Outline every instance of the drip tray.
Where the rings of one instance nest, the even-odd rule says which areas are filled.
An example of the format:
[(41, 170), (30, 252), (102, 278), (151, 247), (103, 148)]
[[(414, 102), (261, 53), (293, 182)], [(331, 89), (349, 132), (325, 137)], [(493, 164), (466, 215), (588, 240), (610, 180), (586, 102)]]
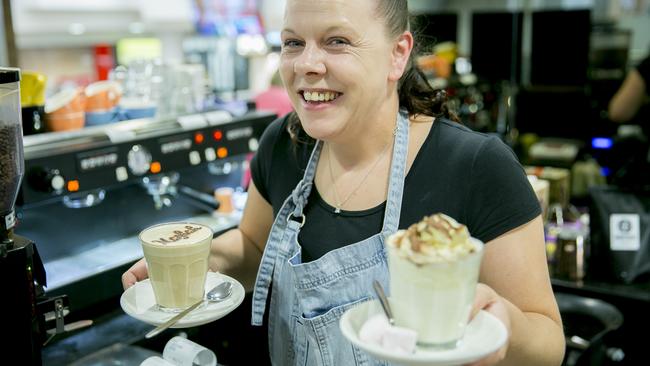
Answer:
[[(136, 235), (112, 242), (95, 245), (88, 245), (93, 248), (70, 255), (44, 262), (47, 278), (47, 292), (52, 291), (64, 286), (115, 268), (142, 258), (143, 254), (139, 240)], [(241, 215), (236, 213), (231, 215), (209, 214), (190, 217), (184, 220), (209, 226), (215, 233), (223, 231), (238, 225)]]

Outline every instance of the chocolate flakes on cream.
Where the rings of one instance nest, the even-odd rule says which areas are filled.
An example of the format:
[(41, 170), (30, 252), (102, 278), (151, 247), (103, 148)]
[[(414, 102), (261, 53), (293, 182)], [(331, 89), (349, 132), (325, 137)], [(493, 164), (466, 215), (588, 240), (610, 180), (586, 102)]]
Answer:
[(422, 264), (457, 260), (474, 252), (478, 249), (471, 239), (467, 227), (446, 215), (438, 213), (423, 218), (420, 222), (415, 223), (405, 230), (399, 230), (388, 238), (388, 245), (397, 249), (400, 256), (408, 259), (417, 264)]

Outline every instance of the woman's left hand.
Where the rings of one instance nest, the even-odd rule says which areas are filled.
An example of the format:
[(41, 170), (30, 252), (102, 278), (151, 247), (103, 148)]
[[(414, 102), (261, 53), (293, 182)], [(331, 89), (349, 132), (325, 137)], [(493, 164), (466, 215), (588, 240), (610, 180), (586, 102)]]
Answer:
[[(510, 317), (504, 301), (492, 288), (484, 284), (480, 283), (477, 285), (474, 303), (470, 317), (470, 322), (480, 310), (487, 311), (502, 321), (506, 328), (509, 336), (511, 333)], [(494, 365), (501, 361), (505, 358), (507, 351), (509, 342), (506, 342), (501, 348), (480, 360), (470, 364), (467, 366), (485, 366)]]

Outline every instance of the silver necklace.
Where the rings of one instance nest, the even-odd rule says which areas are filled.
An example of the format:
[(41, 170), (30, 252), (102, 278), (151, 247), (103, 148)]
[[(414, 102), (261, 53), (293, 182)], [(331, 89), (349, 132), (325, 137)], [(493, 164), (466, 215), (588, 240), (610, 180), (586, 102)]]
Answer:
[(331, 150), (328, 143), (327, 145), (328, 155), (328, 159), (329, 171), (334, 193), (335, 203), (335, 208), (334, 213), (339, 214), (341, 211), (342, 206), (346, 204), (354, 195), (357, 191), (363, 184), (370, 174), (382, 159), (391, 143), (389, 141), (384, 147), (382, 151), (379, 156), (365, 174), (364, 176), (354, 189), (352, 190), (344, 200), (340, 201), (336, 187), (334, 176), (331, 163)]

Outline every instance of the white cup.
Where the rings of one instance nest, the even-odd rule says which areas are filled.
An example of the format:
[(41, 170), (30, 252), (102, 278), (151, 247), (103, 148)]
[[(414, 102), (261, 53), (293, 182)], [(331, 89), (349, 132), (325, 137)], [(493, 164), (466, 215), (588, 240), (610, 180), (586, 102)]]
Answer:
[(216, 355), (210, 350), (186, 338), (175, 336), (168, 341), (163, 350), (163, 358), (178, 366), (215, 366), (217, 363)]
[(143, 230), (139, 236), (148, 268), (149, 276), (153, 289), (157, 304), (160, 310), (169, 311), (179, 311), (203, 299), (208, 268), (208, 260), (211, 242), (213, 234), (211, 229), (205, 225), (183, 222), (173, 222), (155, 225)]

